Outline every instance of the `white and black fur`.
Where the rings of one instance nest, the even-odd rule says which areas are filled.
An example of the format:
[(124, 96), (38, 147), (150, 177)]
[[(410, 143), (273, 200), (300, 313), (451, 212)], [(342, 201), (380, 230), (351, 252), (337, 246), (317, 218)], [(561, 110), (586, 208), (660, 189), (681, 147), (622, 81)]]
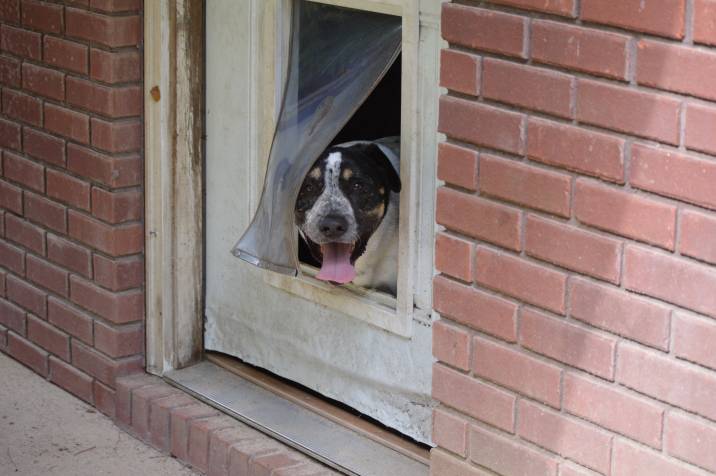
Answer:
[(382, 139), (374, 142), (358, 141), (330, 147), (318, 158), (305, 177), (296, 202), (295, 219), (301, 235), (317, 261), (321, 262), (321, 245), (329, 242), (350, 243), (354, 246), (350, 257), (357, 273), (352, 283), (368, 288), (381, 290), (395, 294), (397, 277), (399, 192), (401, 188), (399, 173), (399, 137)]

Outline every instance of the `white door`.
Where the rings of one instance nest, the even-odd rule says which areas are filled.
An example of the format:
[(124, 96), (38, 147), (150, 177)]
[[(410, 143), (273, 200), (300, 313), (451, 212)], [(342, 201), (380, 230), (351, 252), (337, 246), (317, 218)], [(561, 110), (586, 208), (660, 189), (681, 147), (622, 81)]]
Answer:
[(250, 222), (258, 199), (267, 150), (272, 135), (282, 70), (280, 64), (288, 31), (285, 10), (287, 0), (213, 0), (206, 5), (206, 244), (205, 348), (233, 355), (338, 400), (417, 440), (430, 441), (431, 327), (430, 281), (432, 276), (432, 256), (435, 134), (418, 134), (419, 129), (435, 131), (436, 72), (439, 36), (437, 22), (440, 1), (429, 2), (433, 21), (426, 30), (417, 28), (417, 1), (341, 0), (335, 3), (403, 15), (403, 77), (425, 78), (425, 84), (402, 82), (403, 131), (401, 171), (404, 183), (401, 199), (401, 250), (398, 299), (393, 300), (385, 296), (329, 286), (306, 276), (293, 278), (258, 269), (232, 256), (230, 251)]

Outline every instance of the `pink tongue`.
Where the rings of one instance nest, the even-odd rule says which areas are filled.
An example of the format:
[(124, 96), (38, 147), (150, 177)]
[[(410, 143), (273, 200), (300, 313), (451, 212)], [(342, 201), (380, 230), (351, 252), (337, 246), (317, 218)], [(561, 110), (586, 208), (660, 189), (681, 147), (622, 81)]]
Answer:
[(319, 273), (316, 277), (321, 280), (334, 282), (343, 284), (349, 282), (355, 278), (356, 274), (355, 268), (350, 262), (350, 258), (352, 250), (352, 245), (347, 243), (327, 243), (321, 245), (322, 259), (322, 266)]

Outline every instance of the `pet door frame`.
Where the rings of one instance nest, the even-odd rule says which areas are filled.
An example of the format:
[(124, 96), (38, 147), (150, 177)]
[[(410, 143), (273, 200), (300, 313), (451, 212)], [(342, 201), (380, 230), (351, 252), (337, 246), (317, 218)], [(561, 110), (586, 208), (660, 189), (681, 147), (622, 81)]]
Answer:
[[(434, 187), (436, 135), (438, 47), (433, 48), (433, 58), (423, 53), (430, 50), (431, 44), (419, 38), (422, 20), (423, 36), (427, 35), (425, 12), (419, 12), (418, 2), (414, 0), (373, 1), (369, 0), (308, 0), (320, 3), (391, 15), (400, 16), (402, 25), (401, 54), (402, 61), (401, 80), (401, 173), (402, 188), (399, 215), (399, 245), (397, 297), (351, 285), (336, 286), (314, 279), (309, 266), (302, 266), (302, 273), (295, 277), (269, 272), (264, 272), (264, 282), (288, 292), (405, 338), (411, 338), (413, 323), (431, 326), (434, 223)], [(265, 17), (275, 30), (272, 34), (262, 35), (258, 45), (259, 55), (258, 71), (264, 71), (265, 77), (255, 83), (258, 102), (264, 105), (264, 111), (273, 111), (272, 117), (263, 117), (258, 121), (264, 129), (256, 133), (260, 138), (262, 151), (267, 151), (270, 146), (281, 100), (280, 89), (286, 72), (274, 65), (286, 65), (291, 12), (290, 0), (281, 0), (267, 3)], [(258, 206), (268, 153), (252, 155), (250, 169), (256, 172), (256, 184), (250, 199), (251, 211)], [(434, 33), (439, 41), (439, 28), (434, 23)], [(432, 134), (419, 132), (432, 130)]]
[[(200, 360), (203, 348), (203, 120), (204, 57), (203, 0), (154, 0), (145, 4), (144, 19), (145, 176), (145, 235), (147, 371), (158, 375), (187, 366)], [(369, 298), (351, 297), (333, 304), (343, 313), (357, 306), (368, 313), (347, 312), (388, 331), (407, 337), (414, 322), (424, 326), (431, 326), (434, 233), (436, 228), (434, 220), (438, 88), (440, 37), (440, 0), (309, 0), (322, 3), (401, 16), (403, 21), (401, 110), (401, 168), (404, 191), (401, 197), (400, 232), (409, 238), (402, 244), (398, 288), (407, 294), (393, 311)], [(257, 30), (249, 36), (259, 40), (252, 47), (254, 85), (250, 109), (256, 129), (249, 158), (256, 180), (254, 189), (248, 191), (249, 204), (254, 210), (258, 203), (273, 127), (278, 111), (277, 94), (283, 72), (276, 70), (276, 33), (285, 27), (286, 16), (277, 15), (275, 10), (288, 0), (240, 0), (251, 2), (252, 24)], [(273, 275), (281, 282), (271, 283), (283, 287), (298, 287), (297, 292), (313, 291), (321, 295), (327, 292), (314, 284), (319, 281)], [(377, 310), (378, 320), (368, 317)]]

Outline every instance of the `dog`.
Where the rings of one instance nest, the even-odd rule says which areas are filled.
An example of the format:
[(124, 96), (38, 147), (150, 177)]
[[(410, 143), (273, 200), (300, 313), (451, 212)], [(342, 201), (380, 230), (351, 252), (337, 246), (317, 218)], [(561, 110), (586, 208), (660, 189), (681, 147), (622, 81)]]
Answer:
[(363, 287), (396, 294), (397, 279), (399, 194), (401, 187), (399, 172), (399, 137), (392, 137), (371, 141), (356, 141), (331, 146), (318, 158), (309, 170), (300, 189), (295, 207), (295, 220), (301, 237), (308, 246), (311, 254), (321, 266), (317, 279), (340, 284), (351, 282)]

